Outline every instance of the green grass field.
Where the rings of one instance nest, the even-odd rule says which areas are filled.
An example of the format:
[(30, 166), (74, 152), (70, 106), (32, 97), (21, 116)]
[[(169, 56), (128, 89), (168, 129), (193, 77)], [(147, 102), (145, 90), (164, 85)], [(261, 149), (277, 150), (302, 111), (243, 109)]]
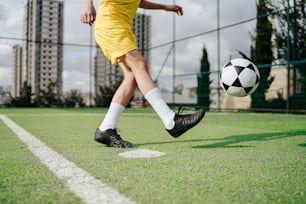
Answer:
[[(306, 115), (301, 115), (257, 113), (219, 113), (209, 112), (200, 124), (186, 134), (177, 139), (172, 138), (164, 129), (162, 123), (151, 109), (127, 109), (119, 120), (120, 136), (138, 145), (136, 149), (147, 149), (165, 152), (164, 156), (158, 158), (144, 159), (132, 159), (122, 158), (117, 154), (131, 150), (108, 148), (93, 141), (93, 134), (103, 118), (106, 109), (0, 109), (0, 114), (4, 114), (53, 149), (78, 166), (137, 203), (167, 204), (206, 203), (306, 203)], [(65, 183), (43, 165), (6, 125), (0, 119), (0, 203), (84, 203), (81, 199), (69, 191)]]

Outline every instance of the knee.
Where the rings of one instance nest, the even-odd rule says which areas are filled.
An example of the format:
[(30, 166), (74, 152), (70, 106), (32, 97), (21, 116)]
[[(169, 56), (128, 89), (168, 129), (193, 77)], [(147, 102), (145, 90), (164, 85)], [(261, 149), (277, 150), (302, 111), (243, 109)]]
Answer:
[(126, 61), (129, 67), (130, 67), (133, 72), (138, 71), (148, 71), (147, 64), (145, 58), (137, 51), (133, 51), (135, 52), (131, 52), (126, 55)]
[(136, 60), (131, 64), (130, 65), (130, 66), (132, 70), (134, 73), (141, 72), (147, 72), (148, 70), (146, 62), (143, 60)]

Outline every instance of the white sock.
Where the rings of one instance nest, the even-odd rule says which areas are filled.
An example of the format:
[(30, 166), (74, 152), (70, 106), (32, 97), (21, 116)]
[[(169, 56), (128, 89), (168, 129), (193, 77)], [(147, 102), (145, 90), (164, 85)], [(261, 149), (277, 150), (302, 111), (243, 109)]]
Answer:
[(174, 120), (175, 112), (172, 111), (166, 103), (162, 97), (160, 92), (158, 88), (154, 88), (148, 92), (145, 96), (145, 97), (150, 104), (158, 115), (164, 124), (165, 128), (169, 130), (173, 128), (174, 126)]
[(104, 119), (99, 128), (102, 131), (109, 129), (115, 129), (116, 127), (117, 122), (121, 114), (125, 108), (125, 107), (120, 104), (113, 102), (110, 105), (110, 106)]

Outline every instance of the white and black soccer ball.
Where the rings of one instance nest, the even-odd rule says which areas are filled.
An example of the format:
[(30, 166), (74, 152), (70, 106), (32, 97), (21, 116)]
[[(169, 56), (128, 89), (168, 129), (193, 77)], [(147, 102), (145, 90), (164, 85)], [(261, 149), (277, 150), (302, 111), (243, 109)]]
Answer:
[(259, 84), (260, 78), (260, 74), (255, 64), (250, 61), (246, 59), (241, 58), (237, 58), (231, 60), (224, 65), (221, 72), (220, 77), (220, 82), (222, 87), (229, 95), (239, 97), (243, 97), (252, 94), (257, 88)]

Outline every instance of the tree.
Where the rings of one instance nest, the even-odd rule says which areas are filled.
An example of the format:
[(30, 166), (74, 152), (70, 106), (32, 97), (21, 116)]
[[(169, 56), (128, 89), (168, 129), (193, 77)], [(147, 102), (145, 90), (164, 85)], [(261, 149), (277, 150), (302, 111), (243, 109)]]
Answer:
[(10, 93), (2, 86), (0, 86), (0, 107), (3, 106), (7, 106), (9, 103), (9, 97), (8, 97)]
[(202, 56), (200, 63), (200, 72), (197, 77), (198, 85), (197, 90), (197, 94), (198, 102), (197, 102), (199, 106), (204, 106), (208, 108), (209, 108), (210, 102), (210, 85), (211, 81), (209, 78), (210, 64), (208, 60), (208, 54), (205, 46), (204, 45), (202, 52), (203, 53)]
[(71, 92), (68, 92), (66, 97), (64, 99), (64, 105), (67, 107), (77, 107), (75, 106), (84, 107), (85, 105), (84, 100), (80, 91), (75, 89), (71, 90), (69, 91)]
[[(305, 50), (306, 44), (306, 12), (305, 5), (306, 5), (304, 0), (294, 0), (292, 5), (289, 3), (293, 1), (285, 0), (277, 0), (273, 6), (275, 10), (276, 14), (277, 30), (276, 35), (276, 39), (278, 50), (278, 58), (280, 61), (291, 62), (302, 61), (306, 59), (306, 54)], [(291, 68), (290, 76), (293, 80), (292, 87), (292, 96), (290, 102), (293, 109), (297, 108), (306, 109), (306, 74), (305, 61), (304, 64), (293, 64)]]
[(251, 96), (251, 108), (263, 108), (267, 106), (267, 102), (265, 98), (265, 94), (269, 88), (274, 78), (269, 78), (271, 67), (269, 64), (273, 63), (272, 42), (271, 38), (273, 30), (272, 28), (272, 24), (269, 19), (267, 14), (272, 11), (270, 7), (269, 9), (270, 0), (259, 0), (257, 7), (257, 15), (256, 34), (253, 38), (254, 45), (251, 48), (251, 58), (257, 65), (269, 65), (267, 66), (259, 69), (260, 74), (261, 78), (260, 83), (257, 89)]
[(46, 90), (43, 89), (39, 90), (38, 94), (36, 96), (35, 100), (35, 104), (42, 107), (49, 107), (58, 106), (62, 104), (62, 102), (59, 95), (55, 92), (55, 88), (57, 84), (56, 82), (52, 82), (50, 83), (49, 83)]
[(31, 98), (34, 94), (32, 93), (32, 89), (31, 85), (30, 85), (25, 81), (21, 90), (20, 95), (20, 96), (15, 97), (11, 97), (10, 102), (12, 106), (21, 107), (29, 107), (34, 105), (31, 102)]
[(99, 91), (97, 93), (95, 98), (94, 98), (96, 106), (99, 107), (109, 107), (110, 104), (112, 100), (112, 98), (114, 94), (120, 85), (122, 81), (122, 79), (119, 79), (114, 85), (110, 86), (99, 86)]

